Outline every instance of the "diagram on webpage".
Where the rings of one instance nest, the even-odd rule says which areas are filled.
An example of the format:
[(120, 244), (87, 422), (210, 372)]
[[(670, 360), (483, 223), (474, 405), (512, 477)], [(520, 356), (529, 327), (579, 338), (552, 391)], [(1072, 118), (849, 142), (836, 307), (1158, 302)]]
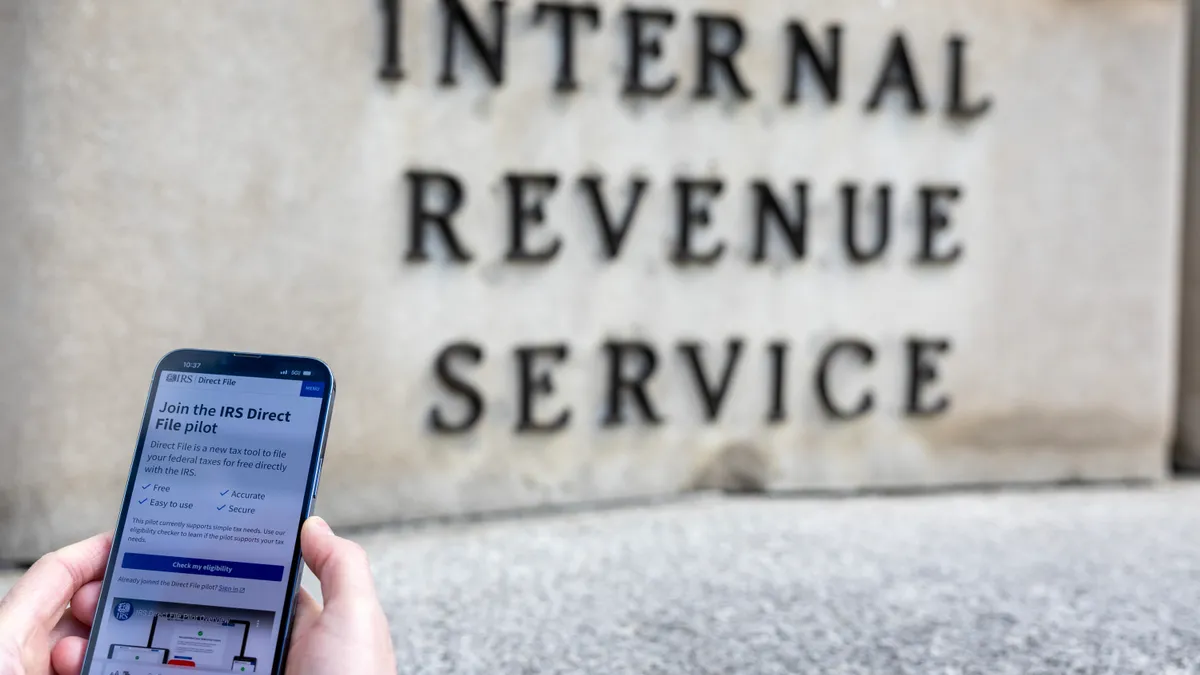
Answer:
[(189, 671), (256, 672), (258, 663), (269, 664), (274, 612), (116, 598), (112, 605), (112, 621), (106, 634), (107, 644), (98, 645), (97, 653), (105, 656), (104, 675), (138, 675)]

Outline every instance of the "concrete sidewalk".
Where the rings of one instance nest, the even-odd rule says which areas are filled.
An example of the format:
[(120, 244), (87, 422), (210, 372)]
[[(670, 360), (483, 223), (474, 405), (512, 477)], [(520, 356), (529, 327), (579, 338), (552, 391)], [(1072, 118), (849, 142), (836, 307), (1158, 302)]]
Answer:
[(1101, 489), (841, 499), (700, 499), (671, 505), (361, 534), (358, 538), (371, 554), (393, 629), (401, 672), (414, 674), (649, 673), (696, 675), (704, 673), (978, 673), (982, 675), (1054, 673), (1200, 673), (1200, 484), (1178, 483), (1143, 489)]

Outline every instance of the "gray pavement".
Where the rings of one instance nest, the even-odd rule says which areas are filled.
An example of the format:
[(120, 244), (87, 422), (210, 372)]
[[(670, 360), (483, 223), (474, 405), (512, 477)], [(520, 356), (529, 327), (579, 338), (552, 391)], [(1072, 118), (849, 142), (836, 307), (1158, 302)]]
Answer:
[(1122, 488), (840, 499), (699, 498), (674, 504), (493, 522), (359, 533), (356, 537), (370, 552), (392, 626), (401, 672), (415, 674), (623, 673), (697, 675), (708, 673), (977, 673), (981, 675), (1056, 673), (1200, 673), (1200, 484), (1177, 483), (1154, 488)]
[(362, 538), (376, 561), (403, 673), (672, 673), (920, 673), (1200, 673), (1200, 485), (1175, 485), (1156, 489), (974, 494), (832, 500), (716, 499), (666, 506), (478, 525), (400, 535), (381, 533)]

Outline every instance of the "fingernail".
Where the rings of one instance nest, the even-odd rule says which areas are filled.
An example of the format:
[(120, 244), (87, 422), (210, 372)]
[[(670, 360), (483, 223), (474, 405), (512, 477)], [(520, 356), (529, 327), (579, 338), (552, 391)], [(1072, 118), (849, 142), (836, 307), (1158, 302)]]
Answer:
[(318, 533), (325, 534), (333, 534), (332, 530), (326, 521), (322, 518), (318, 516), (310, 516), (311, 527), (315, 528)]

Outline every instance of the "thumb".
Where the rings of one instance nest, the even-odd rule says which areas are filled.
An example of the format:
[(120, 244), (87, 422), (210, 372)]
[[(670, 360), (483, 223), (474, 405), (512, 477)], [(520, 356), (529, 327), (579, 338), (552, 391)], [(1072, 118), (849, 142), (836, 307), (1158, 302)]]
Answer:
[(24, 575), (0, 602), (0, 635), (15, 637), (19, 643), (38, 630), (49, 630), (58, 621), (72, 596), (87, 583), (102, 578), (112, 543), (112, 533), (106, 533), (69, 546), (44, 556)]
[(377, 603), (377, 599), (367, 556), (364, 550), (356, 543), (337, 536), (322, 518), (314, 516), (306, 521), (301, 532), (301, 546), (304, 560), (320, 582), (324, 605), (330, 609), (335, 609), (340, 605), (370, 606)]

